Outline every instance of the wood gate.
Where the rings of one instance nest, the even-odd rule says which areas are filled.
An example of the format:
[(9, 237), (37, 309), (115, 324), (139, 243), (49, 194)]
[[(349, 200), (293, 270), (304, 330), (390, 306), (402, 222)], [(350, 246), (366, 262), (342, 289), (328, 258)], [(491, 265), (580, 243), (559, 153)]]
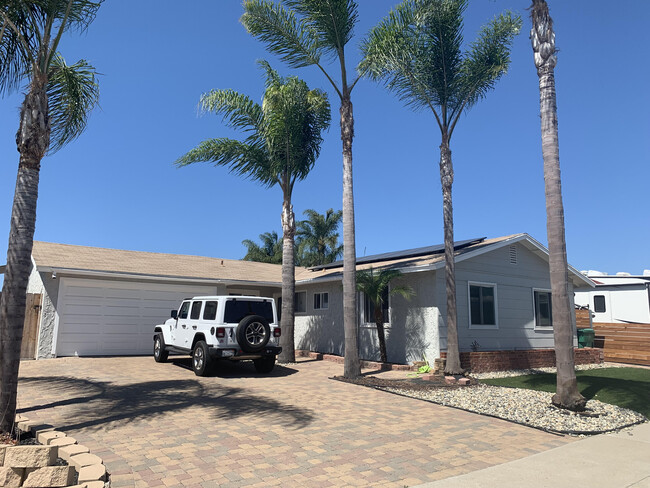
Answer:
[(23, 359), (35, 359), (39, 333), (42, 302), (42, 294), (34, 294), (28, 293), (26, 297), (26, 307), (20, 358)]

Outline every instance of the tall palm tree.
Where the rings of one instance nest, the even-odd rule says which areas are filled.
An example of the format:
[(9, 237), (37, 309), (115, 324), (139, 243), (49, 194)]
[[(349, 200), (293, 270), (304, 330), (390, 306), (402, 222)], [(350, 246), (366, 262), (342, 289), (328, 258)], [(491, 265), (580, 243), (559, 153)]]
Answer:
[(295, 77), (282, 78), (265, 62), (259, 62), (266, 72), (267, 80), (262, 106), (254, 102), (248, 97), (231, 90), (215, 90), (202, 96), (199, 104), (204, 110), (222, 114), (227, 126), (240, 130), (248, 135), (243, 141), (224, 138), (206, 140), (175, 162), (180, 167), (199, 162), (213, 162), (217, 165), (229, 167), (231, 172), (257, 181), (267, 187), (279, 186), (284, 194), (281, 219), (283, 231), (282, 276), (281, 344), (283, 349), (279, 358), (280, 362), (295, 362), (294, 331), (294, 304), (295, 282), (294, 250), (295, 220), (291, 198), (295, 183), (306, 178), (318, 157), (322, 140), (321, 133), (330, 126), (330, 106), (325, 93), (319, 90), (310, 90), (305, 82)]
[(506, 72), (510, 61), (510, 47), (521, 26), (521, 19), (506, 12), (485, 25), (467, 51), (463, 52), (463, 15), (467, 6), (467, 0), (405, 0), (374, 28), (362, 45), (364, 58), (359, 67), (360, 72), (374, 80), (382, 82), (412, 109), (428, 109), (433, 113), (441, 134), (439, 166), (443, 197), (444, 241), (445, 247), (445, 275), (447, 298), (447, 358), (445, 372), (452, 374), (462, 373), (458, 343), (454, 250), (452, 192), (454, 176), (450, 146), (450, 141), (461, 115), (486, 95)]
[(28, 1), (6, 0), (0, 3), (0, 93), (5, 94), (23, 87), (27, 90), (20, 111), (20, 121), (16, 139), (19, 156), (18, 173), (12, 211), (5, 275), (0, 302), (0, 432), (11, 432), (15, 417), (18, 374), (26, 301), (26, 290), (31, 268), (31, 256), (35, 226), (41, 158), (58, 150), (79, 136), (85, 130), (88, 114), (97, 103), (99, 94), (94, 68), (83, 60), (68, 66), (57, 50), (63, 33), (71, 29), (85, 30), (93, 20), (101, 1), (69, 0)]
[[(354, 121), (351, 93), (359, 78), (349, 81), (345, 55), (345, 47), (352, 37), (358, 14), (357, 2), (353, 0), (286, 0), (282, 2), (288, 7), (265, 0), (245, 0), (242, 21), (248, 32), (266, 44), (268, 50), (277, 55), (292, 68), (317, 66), (331, 84), (340, 99), (340, 123), (343, 152), (343, 207), (344, 253), (343, 292), (345, 349), (344, 368), (344, 377), (349, 378), (359, 377), (361, 373), (358, 345), (356, 287), (355, 281), (356, 259), (352, 165), (352, 145), (354, 133)], [(340, 71), (340, 83), (325, 69), (323, 61), (337, 58)]]
[(279, 237), (276, 231), (272, 231), (258, 235), (262, 243), (261, 246), (251, 240), (247, 239), (241, 242), (247, 247), (247, 252), (243, 259), (243, 260), (276, 264), (282, 264), (283, 239)]
[(572, 410), (584, 410), (586, 401), (578, 389), (575, 368), (573, 343), (572, 310), (569, 294), (568, 265), (566, 251), (564, 216), (561, 189), (556, 95), (554, 73), (556, 62), (555, 35), (547, 3), (543, 0), (533, 0), (531, 8), (532, 28), (530, 34), (539, 81), (542, 148), (543, 152), (550, 276), (552, 297), (552, 313), (557, 372), (557, 386), (552, 401), (557, 406)]
[(385, 320), (383, 304), (384, 305), (389, 296), (393, 296), (398, 294), (408, 299), (414, 294), (413, 289), (407, 285), (398, 285), (389, 287), (391, 281), (403, 274), (397, 269), (381, 269), (377, 271), (372, 268), (365, 270), (357, 271), (357, 290), (363, 293), (365, 298), (372, 304), (372, 311), (377, 329), (381, 362), (386, 363), (387, 359), (386, 343), (384, 326)]
[(327, 264), (336, 261), (343, 251), (343, 245), (339, 244), (338, 238), (339, 238), (338, 228), (342, 217), (342, 211), (335, 211), (329, 208), (324, 215), (312, 209), (308, 209), (303, 212), (307, 219), (297, 223), (297, 236), (299, 240), (298, 246), (300, 250), (299, 255), (302, 266), (313, 266)]

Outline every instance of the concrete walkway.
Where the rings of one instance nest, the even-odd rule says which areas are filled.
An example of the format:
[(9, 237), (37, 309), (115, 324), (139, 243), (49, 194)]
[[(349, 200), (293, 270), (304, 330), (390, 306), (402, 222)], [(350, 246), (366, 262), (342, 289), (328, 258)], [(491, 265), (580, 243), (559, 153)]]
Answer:
[(575, 442), (575, 438), (557, 436), (496, 419), (328, 379), (343, 372), (342, 365), (324, 361), (302, 360), (289, 367), (278, 367), (270, 376), (258, 376), (250, 363), (227, 365), (211, 377), (197, 378), (189, 368), (189, 358), (157, 365), (151, 357), (71, 358), (21, 362), (18, 407), (30, 419), (50, 423), (79, 441), (105, 461), (114, 487), (172, 486), (177, 487), (298, 487), (369, 486), (402, 488), (448, 478), (523, 458)]
[(623, 488), (650, 488), (650, 423), (645, 423), (615, 434), (605, 434), (591, 437), (521, 459), (436, 482), (422, 484), (417, 488), (490, 488), (494, 487), (561, 488), (590, 487)]

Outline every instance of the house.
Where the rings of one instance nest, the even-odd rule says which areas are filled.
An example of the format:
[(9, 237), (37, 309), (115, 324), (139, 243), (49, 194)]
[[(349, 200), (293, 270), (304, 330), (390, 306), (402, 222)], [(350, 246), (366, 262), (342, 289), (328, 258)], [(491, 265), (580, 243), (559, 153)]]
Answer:
[(596, 271), (582, 272), (595, 283), (595, 288), (589, 287), (581, 287), (576, 289), (575, 294), (576, 305), (587, 307), (592, 312), (593, 323), (631, 323), (650, 324), (650, 270), (646, 270), (643, 275), (635, 276), (625, 273), (618, 273), (612, 276)]
[[(201, 257), (128, 251), (34, 242), (33, 267), (28, 293), (43, 295), (37, 356), (149, 354), (152, 346), (152, 326), (165, 320), (182, 298), (198, 295), (239, 294), (281, 297), (281, 265)], [(553, 345), (548, 250), (526, 233), (492, 239), (481, 238), (455, 243), (459, 343), (461, 351), (548, 351)], [(389, 298), (385, 306), (388, 357), (390, 362), (404, 363), (440, 357), (446, 349), (444, 258), (443, 245), (358, 258), (358, 269), (388, 267), (402, 270), (402, 280), (414, 289), (415, 294), (409, 301), (399, 296)], [(342, 292), (342, 262), (311, 268), (296, 268), (295, 334), (296, 348), (343, 355), (344, 350)], [(361, 358), (378, 359), (375, 327), (371, 322), (371, 305), (359, 296), (359, 339)], [(592, 286), (591, 280), (570, 267), (569, 274), (571, 288)]]

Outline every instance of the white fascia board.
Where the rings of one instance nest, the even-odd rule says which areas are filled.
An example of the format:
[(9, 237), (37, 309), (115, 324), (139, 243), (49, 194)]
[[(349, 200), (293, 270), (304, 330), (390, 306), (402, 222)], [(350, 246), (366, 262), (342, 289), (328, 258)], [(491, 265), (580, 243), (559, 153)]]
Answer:
[(206, 278), (184, 277), (175, 277), (163, 275), (155, 275), (136, 273), (129, 273), (78, 269), (38, 266), (38, 272), (55, 272), (61, 276), (74, 277), (117, 278), (134, 280), (163, 281), (173, 283), (182, 282), (186, 283), (209, 284), (223, 284), (227, 285), (234, 284), (239, 285), (246, 284), (260, 286), (265, 286), (280, 287), (282, 283), (245, 280), (233, 280)]

